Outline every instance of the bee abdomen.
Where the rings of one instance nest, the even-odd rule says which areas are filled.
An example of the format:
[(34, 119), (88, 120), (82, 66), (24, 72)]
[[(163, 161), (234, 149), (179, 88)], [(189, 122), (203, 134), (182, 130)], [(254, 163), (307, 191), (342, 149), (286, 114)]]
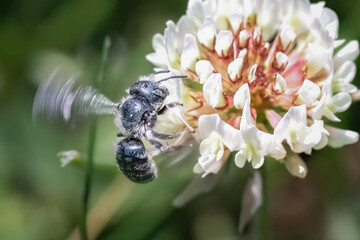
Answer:
[(145, 146), (139, 139), (129, 138), (125, 138), (117, 144), (116, 154), (116, 158), (118, 166), (122, 173), (128, 177), (132, 181), (138, 183), (147, 183), (155, 179), (157, 170), (155, 164), (149, 158), (146, 152)]

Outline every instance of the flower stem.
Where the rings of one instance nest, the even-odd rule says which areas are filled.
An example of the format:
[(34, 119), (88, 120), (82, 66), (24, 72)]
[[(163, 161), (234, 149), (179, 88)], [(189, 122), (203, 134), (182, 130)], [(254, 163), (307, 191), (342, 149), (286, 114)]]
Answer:
[[(89, 140), (88, 145), (88, 157), (86, 165), (85, 181), (83, 197), (82, 202), (82, 209), (80, 227), (81, 240), (88, 240), (87, 229), (86, 218), (88, 209), (90, 193), (91, 191), (92, 178), (94, 166), (93, 156), (94, 152), (96, 134), (97, 116), (92, 116), (90, 120)], [(101, 91), (102, 84), (104, 80), (107, 64), (108, 58), (108, 54), (111, 43), (109, 37), (106, 37), (104, 41), (99, 72), (94, 86)]]

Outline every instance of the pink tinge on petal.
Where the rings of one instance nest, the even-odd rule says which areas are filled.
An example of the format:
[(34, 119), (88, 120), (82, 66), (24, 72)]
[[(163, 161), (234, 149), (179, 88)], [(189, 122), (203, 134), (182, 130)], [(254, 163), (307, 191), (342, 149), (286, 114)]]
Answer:
[(236, 117), (232, 119), (229, 121), (229, 125), (230, 125), (235, 128), (238, 129), (239, 129), (240, 124), (241, 120), (241, 117), (240, 116), (236, 116)]
[(295, 90), (289, 90), (282, 94), (276, 97), (276, 101), (279, 106), (281, 106), (286, 109), (291, 107), (293, 105), (296, 98), (296, 95), (297, 89)]
[(304, 66), (306, 65), (306, 61), (300, 56), (293, 54), (292, 53), (289, 57), (288, 64), (284, 71), (281, 75), (285, 78), (287, 85), (288, 89), (297, 89), (301, 87), (305, 79), (306, 73), (304, 70)]
[(251, 108), (251, 115), (254, 120), (255, 122), (257, 118), (257, 112), (255, 108)]
[(273, 129), (275, 129), (278, 124), (282, 118), (281, 115), (280, 115), (273, 110), (267, 110), (266, 112), (266, 116), (269, 122)]

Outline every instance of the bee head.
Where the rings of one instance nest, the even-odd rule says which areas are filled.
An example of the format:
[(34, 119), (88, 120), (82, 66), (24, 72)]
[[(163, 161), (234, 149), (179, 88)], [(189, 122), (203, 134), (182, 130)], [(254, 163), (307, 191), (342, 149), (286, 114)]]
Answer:
[(156, 108), (160, 107), (163, 103), (165, 99), (169, 94), (168, 89), (157, 82), (152, 81), (148, 81), (144, 80), (146, 81), (138, 81), (133, 84), (130, 89), (130, 95), (145, 98), (150, 104)]

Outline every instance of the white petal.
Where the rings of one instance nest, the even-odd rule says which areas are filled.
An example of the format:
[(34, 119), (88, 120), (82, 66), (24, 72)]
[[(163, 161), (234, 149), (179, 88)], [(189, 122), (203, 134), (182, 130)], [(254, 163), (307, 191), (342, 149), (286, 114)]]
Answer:
[(267, 51), (269, 51), (270, 47), (271, 46), (269, 42), (265, 42), (263, 48)]
[(204, 115), (200, 116), (198, 123), (199, 128), (198, 129), (199, 134), (201, 139), (205, 139), (208, 138), (213, 131), (217, 133), (226, 147), (233, 151), (240, 145), (241, 145), (241, 140), (238, 136), (237, 130), (228, 124), (223, 121), (219, 116), (218, 114), (213, 114), (211, 115)]
[(250, 92), (249, 88), (248, 83), (245, 83), (238, 89), (234, 96), (233, 102), (234, 100), (234, 106), (239, 109), (243, 109), (246, 101), (249, 100), (250, 102)]
[(160, 34), (155, 34), (152, 40), (152, 44), (153, 48), (155, 51), (155, 53), (148, 54), (146, 57), (148, 61), (152, 62), (154, 65), (165, 68), (166, 67), (168, 66), (168, 60), (167, 55), (164, 44), (164, 37)]
[(352, 101), (352, 99), (349, 93), (344, 92), (340, 92), (331, 98), (330, 102), (327, 105), (327, 106), (333, 113), (342, 112), (346, 111), (351, 105)]
[(216, 160), (219, 161), (220, 161), (224, 154), (224, 150), (225, 152), (223, 144), (220, 144), (220, 148), (216, 155)]
[(195, 68), (196, 68), (196, 72), (200, 79), (200, 83), (202, 83), (203, 84), (207, 79), (214, 71), (214, 69), (211, 63), (207, 60), (201, 60), (197, 62)]
[(285, 16), (283, 20), (282, 21), (286, 24), (290, 25), (298, 35), (308, 32), (311, 24), (313, 21), (313, 17), (311, 13), (310, 6), (309, 2), (307, 1), (302, 0), (300, 1), (281, 1), (281, 5), (284, 5), (283, 9), (283, 13)]
[(221, 147), (220, 148), (221, 143), (222, 145), (220, 137), (215, 131), (211, 131), (211, 134), (200, 143), (199, 150), (201, 155), (215, 154), (219, 151)]
[(359, 134), (356, 132), (349, 130), (345, 130), (328, 126), (325, 126), (325, 127), (328, 131), (330, 135), (329, 138), (329, 145), (334, 148), (339, 148), (349, 144), (352, 144), (358, 142), (359, 138)]
[(284, 49), (287, 49), (291, 43), (295, 41), (296, 37), (296, 33), (294, 31), (290, 26), (286, 25), (281, 29), (280, 36), (280, 40), (282, 45)]
[(242, 115), (240, 126), (240, 130), (245, 130), (250, 128), (254, 126), (254, 121), (251, 114), (250, 105), (250, 99), (247, 99), (245, 102), (243, 110)]
[(174, 22), (170, 21), (166, 22), (167, 27), (164, 32), (164, 39), (166, 52), (169, 60), (170, 65), (174, 68), (175, 68), (179, 67), (180, 55), (180, 51), (179, 53), (176, 45), (177, 45), (178, 38), (177, 40), (176, 26)]
[(315, 120), (320, 120), (325, 114), (326, 108), (326, 104), (327, 102), (330, 97), (331, 91), (331, 86), (330, 86), (327, 84), (326, 83), (323, 87), (323, 94), (319, 101), (315, 101), (314, 105), (315, 106), (308, 111), (308, 112), (311, 117)]
[(259, 168), (263, 165), (264, 161), (264, 155), (262, 155), (262, 154), (258, 152), (258, 153), (253, 155), (251, 163), (254, 169), (258, 169)]
[(187, 13), (188, 17), (191, 19), (195, 26), (195, 27), (199, 27), (202, 22), (204, 18), (204, 13), (203, 4), (201, 0), (191, 0), (188, 2)]
[[(243, 123), (243, 127), (240, 131), (242, 140), (242, 147), (246, 149), (247, 151), (247, 157), (249, 161), (250, 161), (254, 153), (255, 155), (256, 151), (261, 151), (261, 142), (259, 138), (259, 131), (254, 124), (250, 123), (247, 125), (249, 126), (245, 126), (245, 128)], [(249, 119), (249, 122), (252, 121), (252, 119)]]
[(238, 14), (234, 14), (230, 15), (228, 19), (229, 19), (230, 24), (233, 31), (233, 32), (237, 32), (239, 29), (242, 22), (242, 15)]
[(233, 36), (232, 32), (225, 30), (223, 31), (221, 31), (217, 34), (216, 39), (215, 49), (218, 55), (222, 57), (224, 57), (228, 56), (230, 48), (232, 45), (233, 40)]
[(334, 122), (341, 122), (341, 118), (340, 120), (331, 110), (330, 111), (328, 107), (325, 107), (323, 110), (323, 116), (324, 116), (328, 119)]
[(315, 101), (319, 98), (321, 91), (319, 86), (313, 82), (309, 80), (308, 81), (306, 78), (301, 87), (297, 93), (298, 97), (297, 95), (296, 103), (299, 104), (305, 104), (309, 107), (312, 106)]
[(306, 126), (306, 117), (307, 119), (306, 112), (306, 105), (300, 105), (302, 106), (291, 107), (289, 110), (280, 121), (277, 126), (274, 130), (274, 135), (278, 137), (281, 141), (287, 136), (290, 130), (289, 128), (292, 127), (299, 127)]
[(336, 68), (342, 65), (344, 62), (349, 61), (353, 61), (358, 57), (359, 53), (359, 45), (358, 41), (354, 40), (353, 40), (343, 47), (335, 56), (333, 60), (334, 60), (335, 68)]
[(242, 149), (235, 155), (235, 163), (237, 167), (242, 168), (243, 168), (246, 162), (246, 156), (245, 151), (246, 150)]
[(214, 45), (216, 34), (216, 27), (214, 21), (211, 17), (207, 17), (205, 20), (205, 21), (200, 27), (197, 33), (197, 36), (199, 40), (199, 42), (209, 49), (212, 50), (214, 49)]
[(338, 29), (339, 21), (337, 16), (335, 12), (332, 10), (328, 8), (324, 8), (322, 11), (320, 16), (318, 17), (320, 21), (322, 26), (328, 33), (332, 39), (336, 39), (338, 35)]
[(240, 30), (239, 37), (239, 46), (241, 47), (245, 47), (250, 37), (251, 37), (247, 30), (242, 30), (241, 32)]
[(347, 83), (351, 82), (354, 78), (356, 73), (356, 65), (351, 61), (347, 61), (339, 67), (336, 72), (334, 78), (336, 79), (335, 81), (343, 82)]
[(341, 40), (336, 40), (333, 42), (333, 46), (335, 49), (339, 47), (345, 43), (345, 39), (339, 39)]
[(312, 79), (310, 78), (314, 77), (322, 70), (326, 71), (327, 74), (329, 74), (332, 68), (332, 61), (330, 56), (329, 55), (327, 50), (322, 46), (318, 44), (309, 44), (305, 58), (307, 62), (307, 78)]
[(193, 24), (189, 17), (187, 15), (182, 15), (177, 23), (177, 30), (178, 46), (181, 50), (182, 45), (183, 47), (183, 42), (184, 36), (188, 33), (194, 35), (196, 35), (196, 29), (195, 29)]
[(307, 167), (305, 163), (297, 154), (293, 154), (293, 155), (287, 157), (285, 161), (285, 165), (288, 170), (293, 176), (301, 178), (305, 178), (307, 174)]
[(319, 143), (314, 146), (313, 149), (318, 150), (323, 149), (328, 143), (328, 135), (326, 134), (322, 134), (322, 137)]
[(333, 91), (336, 92), (346, 92), (351, 94), (355, 94), (358, 90), (357, 86), (354, 85), (350, 83), (336, 83), (334, 84), (333, 85)]
[(261, 30), (262, 29), (258, 26), (257, 25), (254, 29), (253, 34), (253, 38), (256, 44), (260, 42), (261, 40), (262, 35)]
[(336, 39), (338, 35), (338, 29), (339, 23), (338, 21), (334, 21), (334, 22), (329, 23), (325, 28), (329, 34), (333, 39)]
[(255, 9), (254, 10), (255, 6), (255, 2), (250, 0), (243, 0), (243, 4), (245, 16), (247, 17), (253, 14)]
[(278, 29), (280, 21), (279, 21), (281, 16), (280, 11), (281, 11), (281, 7), (279, 7), (279, 2), (276, 0), (261, 0), (256, 2), (256, 5), (254, 9), (256, 13), (256, 24), (261, 27), (262, 33), (262, 37), (265, 41), (269, 41), (270, 39), (274, 37), (275, 34)]
[(255, 81), (256, 77), (256, 73), (258, 65), (256, 64), (254, 64), (251, 68), (249, 72), (248, 79), (251, 84), (253, 81)]
[(231, 79), (234, 80), (239, 79), (241, 76), (241, 74), (243, 66), (243, 58), (237, 58), (229, 64), (228, 69), (228, 73)]
[(204, 171), (200, 164), (198, 163), (196, 163), (193, 169), (193, 172), (197, 174), (201, 174), (205, 172)]
[(194, 71), (195, 69), (195, 65), (196, 61), (200, 58), (200, 54), (199, 49), (197, 43), (196, 37), (190, 34), (186, 34), (185, 37), (184, 47), (181, 56), (181, 67), (184, 69), (189, 69)]
[(320, 18), (323, 12), (324, 6), (325, 6), (325, 2), (319, 2), (317, 3), (311, 4), (311, 9), (312, 15), (313, 15), (318, 18)]
[(275, 83), (273, 87), (273, 90), (277, 93), (281, 93), (285, 92), (285, 91), (287, 88), (286, 80), (279, 74), (277, 74), (275, 78)]
[(310, 127), (305, 126), (296, 133), (296, 140), (297, 141), (293, 142), (293, 146), (292, 150), (297, 153), (301, 153), (303, 152), (307, 153), (311, 153), (311, 149), (321, 141), (322, 137), (323, 134), (327, 134), (328, 132), (324, 129), (322, 120), (315, 120), (313, 125)]
[(204, 173), (203, 177), (210, 173), (214, 173), (214, 174), (218, 173), (221, 168), (223, 163), (220, 161), (216, 161), (216, 159), (215, 155), (204, 155), (206, 156), (201, 156), (198, 160), (199, 164), (203, 169), (205, 171), (205, 175)]
[(356, 66), (353, 62), (349, 61), (347, 61), (338, 68), (334, 76), (333, 83), (333, 90), (338, 92), (341, 91), (345, 91), (349, 93), (353, 93), (357, 91), (357, 87), (353, 86), (355, 85), (350, 84), (354, 78), (356, 74)]
[(259, 130), (258, 134), (261, 144), (261, 148), (264, 155), (269, 155), (274, 158), (277, 159), (282, 159), (286, 156), (286, 152), (281, 142), (276, 136), (260, 131)]
[(284, 69), (288, 62), (288, 56), (285, 54), (281, 52), (277, 52), (275, 57), (276, 63), (276, 67), (280, 69)]
[(322, 139), (322, 135), (325, 134), (325, 135), (329, 135), (328, 131), (324, 128), (324, 122), (321, 120), (315, 120), (313, 124), (313, 125), (310, 126), (311, 135), (310, 133), (306, 138), (305, 141), (306, 144), (311, 143), (312, 146), (314, 146), (318, 144)]
[(203, 86), (203, 91), (205, 100), (214, 108), (219, 107), (223, 105), (225, 100), (224, 99), (223, 92), (222, 77), (220, 73), (215, 73), (210, 75), (210, 76), (205, 82)]
[(241, 50), (238, 55), (238, 59), (239, 58), (245, 59), (245, 58), (247, 55), (247, 49), (246, 48), (242, 50)]

